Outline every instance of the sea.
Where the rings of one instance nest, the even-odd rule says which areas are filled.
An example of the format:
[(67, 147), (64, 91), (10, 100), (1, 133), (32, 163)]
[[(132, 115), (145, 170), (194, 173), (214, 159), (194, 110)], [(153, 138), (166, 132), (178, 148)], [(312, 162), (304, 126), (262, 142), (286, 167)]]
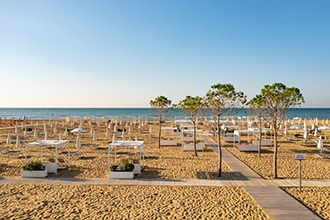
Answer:
[[(151, 108), (0, 108), (0, 118), (4, 119), (4, 118), (8, 119), (12, 118), (17, 119), (22, 119), (26, 117), (33, 120), (47, 120), (51, 118), (56, 119), (64, 119), (68, 116), (77, 117), (86, 117), (84, 116), (93, 117), (138, 117), (140, 116), (151, 117), (155, 116), (155, 111)], [(307, 119), (330, 119), (330, 108), (292, 108), (288, 110), (285, 118), (290, 119), (296, 118)], [(227, 112), (226, 114), (232, 116), (238, 116), (243, 117), (252, 115), (252, 111), (248, 109), (237, 108)], [(187, 115), (182, 109), (176, 108), (171, 110), (170, 115), (166, 118), (173, 121), (176, 116), (185, 116)]]

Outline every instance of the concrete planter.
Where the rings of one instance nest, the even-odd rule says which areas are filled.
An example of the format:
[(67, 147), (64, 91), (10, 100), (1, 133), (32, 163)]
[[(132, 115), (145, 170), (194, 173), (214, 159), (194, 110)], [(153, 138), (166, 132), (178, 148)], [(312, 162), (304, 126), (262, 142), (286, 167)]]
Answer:
[(53, 163), (43, 162), (42, 164), (44, 165), (48, 173), (53, 173), (57, 174), (57, 163)]
[(134, 177), (134, 171), (109, 171), (109, 175), (110, 179), (133, 179)]
[(47, 169), (43, 169), (45, 170), (34, 170), (30, 171), (26, 170), (22, 170), (22, 177), (29, 178), (45, 178), (47, 175)]

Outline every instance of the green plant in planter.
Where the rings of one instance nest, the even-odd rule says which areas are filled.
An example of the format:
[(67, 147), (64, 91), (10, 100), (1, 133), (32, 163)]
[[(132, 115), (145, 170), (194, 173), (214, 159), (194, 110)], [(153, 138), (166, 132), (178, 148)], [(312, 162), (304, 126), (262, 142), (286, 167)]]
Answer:
[(42, 161), (31, 161), (29, 162), (23, 166), (23, 170), (31, 171), (36, 170), (44, 170), (45, 168), (45, 166), (40, 162)]
[(110, 166), (110, 171), (116, 171), (116, 170), (118, 167), (119, 166), (115, 164)]
[(124, 167), (124, 171), (133, 171), (134, 169), (134, 164), (130, 163), (126, 164)]

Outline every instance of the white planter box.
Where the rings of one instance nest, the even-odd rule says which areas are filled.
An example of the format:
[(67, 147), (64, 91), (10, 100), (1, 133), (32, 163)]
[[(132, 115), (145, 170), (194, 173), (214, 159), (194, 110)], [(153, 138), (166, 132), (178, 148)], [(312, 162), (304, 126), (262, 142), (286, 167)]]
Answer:
[(182, 142), (189, 142), (194, 141), (194, 137), (190, 137), (189, 136), (185, 137), (182, 137), (181, 141), (182, 139)]
[(242, 151), (245, 152), (258, 152), (258, 145), (250, 144), (242, 144), (237, 146), (238, 150), (242, 152)]
[(141, 168), (140, 164), (134, 164), (134, 168), (133, 173), (136, 174), (140, 175), (141, 173)]
[(177, 140), (161, 140), (160, 145), (163, 146), (177, 146)]
[[(273, 146), (273, 141), (269, 139), (262, 139), (261, 142), (261, 146)], [(255, 140), (254, 142), (253, 140), (253, 144), (258, 145), (259, 144), (259, 140)]]
[(224, 139), (223, 140), (226, 142), (240, 142), (240, 137), (238, 136), (226, 136), (222, 138)]
[(57, 163), (53, 163), (43, 162), (42, 164), (44, 165), (47, 170), (48, 173), (53, 173), (57, 174)]
[(43, 178), (47, 176), (47, 169), (43, 170), (34, 170), (32, 171), (22, 170), (22, 177), (26, 177), (30, 178), (28, 177), (37, 178)]
[(109, 171), (109, 175), (110, 179), (133, 179), (134, 177), (134, 171)]
[[(193, 151), (194, 149), (194, 144), (184, 144), (183, 147), (183, 151)], [(204, 144), (198, 143), (200, 144), (196, 144), (196, 150), (199, 151), (203, 151), (204, 149)]]

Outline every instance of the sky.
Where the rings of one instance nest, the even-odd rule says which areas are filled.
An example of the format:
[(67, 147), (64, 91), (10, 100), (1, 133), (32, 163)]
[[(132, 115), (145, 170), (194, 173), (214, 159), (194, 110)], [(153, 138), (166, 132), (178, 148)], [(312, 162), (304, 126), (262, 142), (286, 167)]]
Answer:
[(330, 1), (326, 0), (311, 1), (307, 0), (202, 0), (28, 0), (0, 0), (0, 107), (149, 107), (149, 101), (162, 95), (177, 103), (188, 95), (195, 96), (204, 96), (214, 84), (233, 84), (236, 90), (244, 92), (249, 100), (260, 93), (264, 85), (280, 82), (289, 87), (299, 88), (306, 101), (301, 107), (330, 107)]

